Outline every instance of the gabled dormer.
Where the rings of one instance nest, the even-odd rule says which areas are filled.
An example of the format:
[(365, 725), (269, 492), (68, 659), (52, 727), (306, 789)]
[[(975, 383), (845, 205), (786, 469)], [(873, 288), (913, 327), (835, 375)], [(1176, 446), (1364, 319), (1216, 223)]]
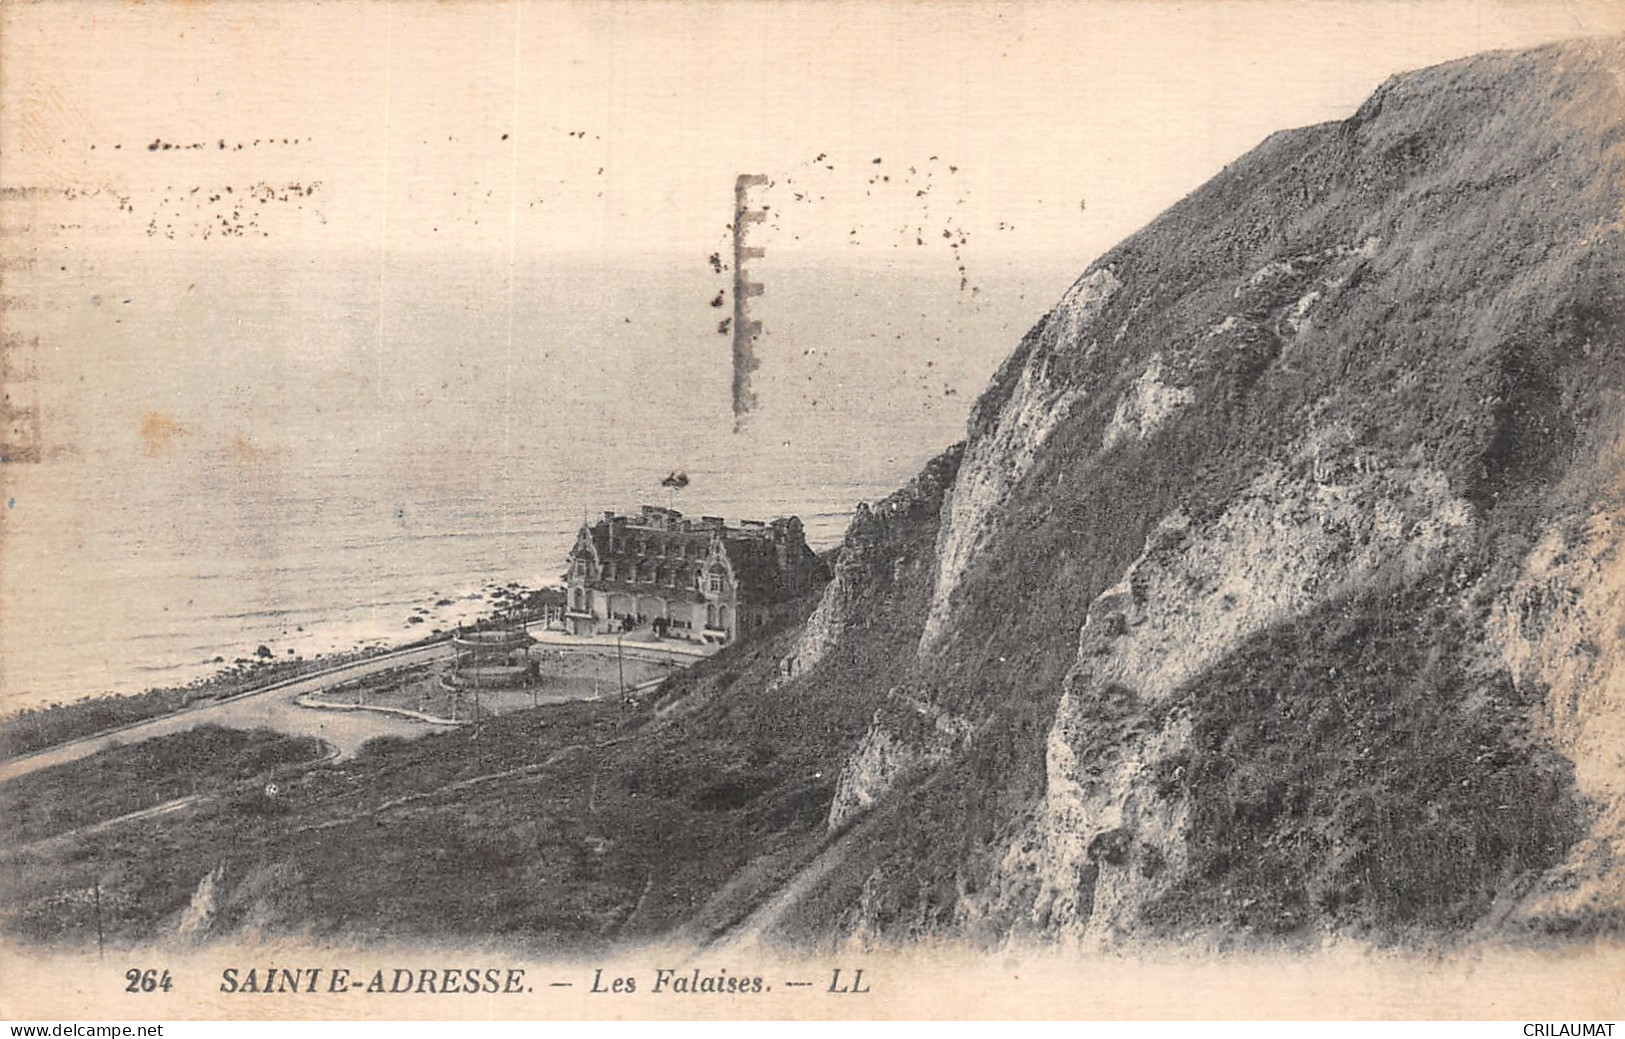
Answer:
[(737, 585), (737, 578), (722, 535), (718, 533), (713, 535), (705, 561), (700, 573), (700, 591), (707, 599), (714, 600), (731, 597)]
[(602, 569), (601, 558), (593, 534), (592, 528), (583, 523), (567, 559), (566, 582), (573, 585), (584, 584), (598, 580)]

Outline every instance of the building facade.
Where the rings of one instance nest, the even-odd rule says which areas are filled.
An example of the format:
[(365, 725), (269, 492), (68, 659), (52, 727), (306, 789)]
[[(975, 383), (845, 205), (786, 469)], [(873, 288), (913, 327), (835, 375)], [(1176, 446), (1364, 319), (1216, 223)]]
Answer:
[(784, 517), (768, 523), (746, 521), (732, 527), (716, 516), (690, 520), (675, 510), (646, 505), (634, 516), (606, 512), (596, 523), (583, 525), (567, 560), (565, 617), (569, 630), (580, 635), (653, 627), (658, 632), (699, 641), (731, 642), (742, 632), (765, 624), (776, 606), (815, 591), (828, 579), (828, 569), (806, 543), (802, 524), (797, 517)]

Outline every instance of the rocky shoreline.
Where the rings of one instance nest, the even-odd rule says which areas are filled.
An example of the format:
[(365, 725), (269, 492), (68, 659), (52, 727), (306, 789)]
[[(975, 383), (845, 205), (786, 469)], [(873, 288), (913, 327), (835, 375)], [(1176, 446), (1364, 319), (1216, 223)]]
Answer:
[[(251, 692), (287, 680), (386, 653), (429, 645), (449, 638), (452, 629), (434, 627), (429, 633), (391, 643), (358, 643), (355, 648), (306, 656), (293, 654), (279, 659), (267, 643), (261, 643), (250, 656), (237, 656), (228, 662), (223, 654), (214, 658), (218, 670), (183, 684), (153, 687), (140, 692), (91, 695), (70, 702), (25, 708), (0, 719), (0, 760), (10, 759), (78, 739)], [(561, 594), (551, 589), (528, 587), (516, 581), (486, 583), (478, 595), (490, 608), (472, 621), (475, 627), (529, 617), (551, 596)], [(404, 628), (409, 632), (425, 623), (426, 607), (418, 607), (409, 615)], [(441, 604), (455, 601), (441, 597)]]

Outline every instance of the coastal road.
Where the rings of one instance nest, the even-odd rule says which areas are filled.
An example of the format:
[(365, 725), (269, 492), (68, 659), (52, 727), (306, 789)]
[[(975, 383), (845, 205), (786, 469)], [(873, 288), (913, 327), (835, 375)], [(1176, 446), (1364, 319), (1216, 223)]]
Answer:
[(408, 666), (417, 666), (453, 656), (449, 641), (375, 656), (316, 672), (172, 714), (165, 715), (5, 761), (0, 762), (0, 783), (43, 769), (78, 760), (117, 745), (125, 745), (210, 724), (243, 729), (263, 727), (290, 734), (314, 736), (335, 747), (340, 758), (354, 754), (365, 741), (383, 735), (415, 736), (453, 728), (380, 712), (315, 710), (296, 706), (298, 698), (359, 677)]
[[(451, 642), (440, 643), (389, 652), (322, 670), (188, 709), (0, 762), (0, 783), (46, 768), (78, 760), (117, 745), (125, 745), (210, 724), (242, 729), (265, 728), (294, 735), (311, 735), (331, 745), (340, 759), (353, 755), (368, 739), (390, 735), (412, 737), (456, 727), (374, 710), (325, 710), (298, 706), (298, 699), (353, 679), (403, 667), (415, 667), (454, 656)], [(622, 650), (628, 658), (665, 660), (684, 667), (715, 650), (670, 643), (657, 645), (625, 639)], [(574, 637), (536, 630), (538, 644), (571, 651), (604, 651), (616, 648), (615, 637)], [(656, 679), (628, 691), (639, 691), (664, 679)]]

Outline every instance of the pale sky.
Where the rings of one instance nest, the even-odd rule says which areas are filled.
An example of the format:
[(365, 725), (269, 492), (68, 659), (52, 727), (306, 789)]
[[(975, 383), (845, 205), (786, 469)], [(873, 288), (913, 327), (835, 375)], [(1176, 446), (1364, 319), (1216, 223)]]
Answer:
[[(1584, 2), (951, 4), (765, 3), (523, 3), (64, 3), (5, 6), (5, 184), (104, 190), (61, 217), (94, 246), (165, 243), (220, 249), (219, 228), (252, 220), (251, 240), (269, 246), (491, 252), (499, 256), (697, 259), (725, 243), (733, 177), (751, 171), (773, 176), (780, 218), (771, 238), (778, 260), (864, 262), (905, 258), (906, 228), (964, 231), (983, 262), (1059, 255), (1080, 266), (1277, 129), (1343, 117), (1389, 74), (1462, 55), (1620, 29), (1617, 5)], [(256, 184), (279, 198), (241, 205)], [(291, 184), (310, 191), (282, 203)]]
[[(111, 2), (0, 4), (0, 180), (8, 333), (39, 337), (41, 379), (30, 386), (59, 442), (86, 450), (115, 436), (128, 454), (150, 412), (192, 428), (265, 428), (333, 396), (374, 425), (400, 418), (401, 401), (462, 392), (470, 418), (484, 422), (486, 398), (519, 399), (512, 375), (447, 380), (440, 373), (596, 362), (622, 332), (673, 370), (631, 366), (657, 380), (704, 379), (709, 404), (728, 343), (716, 333), (728, 275), (709, 270), (711, 252), (727, 259), (735, 177), (765, 173), (771, 218), (756, 234), (774, 375), (797, 379), (809, 410), (897, 372), (873, 368), (875, 349), (896, 351), (938, 415), (964, 408), (996, 363), (1090, 261), (1276, 130), (1344, 117), (1392, 73), (1476, 52), (1621, 29), (1625, 5), (1589, 2), (913, 3)], [(634, 324), (598, 289), (619, 277), (621, 290), (649, 284)], [(893, 301), (937, 291), (940, 328)], [(821, 288), (866, 271), (839, 299)], [(664, 295), (691, 273), (697, 280), (680, 300)]]

